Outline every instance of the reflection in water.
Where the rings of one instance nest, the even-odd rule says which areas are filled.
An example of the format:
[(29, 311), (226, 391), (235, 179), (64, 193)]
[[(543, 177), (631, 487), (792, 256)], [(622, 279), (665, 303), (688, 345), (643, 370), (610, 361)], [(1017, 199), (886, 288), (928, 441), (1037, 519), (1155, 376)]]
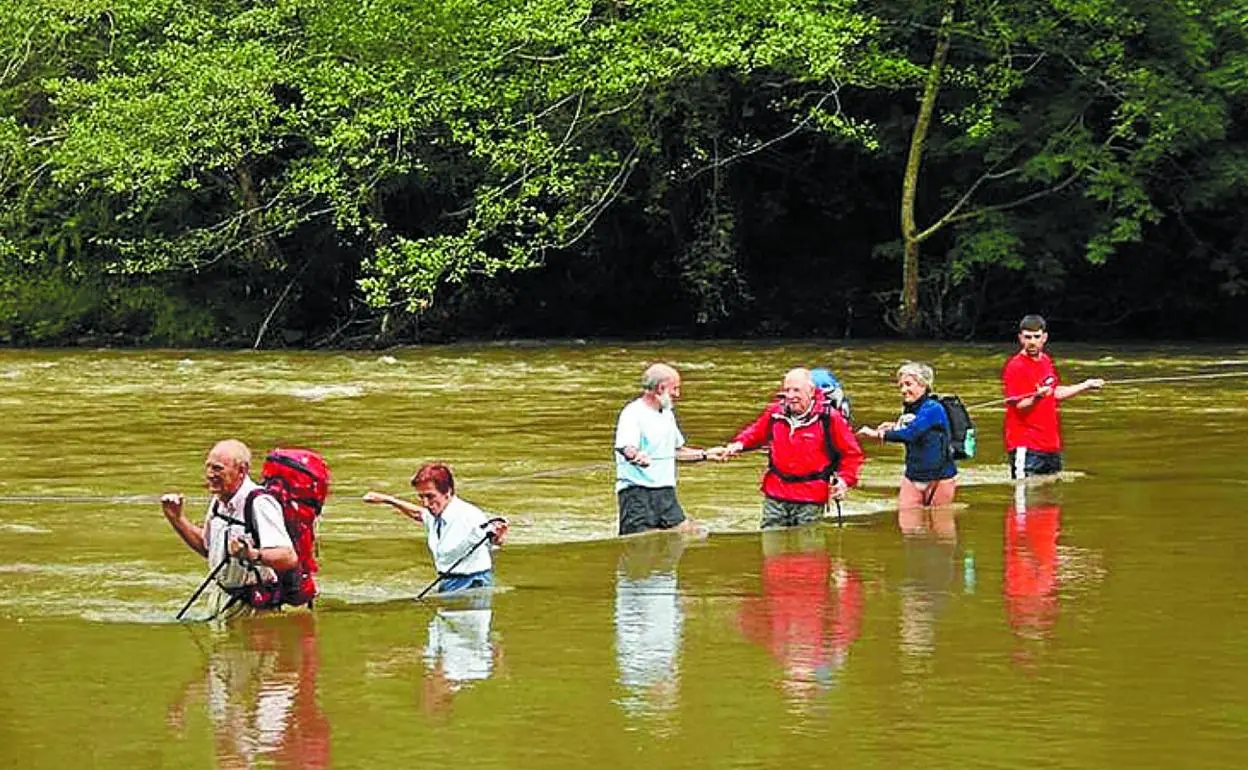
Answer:
[(369, 661), (367, 668), (369, 676), (385, 677), (408, 676), (419, 663), (423, 663), (419, 697), (421, 709), (430, 714), (448, 713), (456, 694), (473, 684), (498, 674), (503, 669), (503, 648), (500, 640), (492, 635), (492, 593), (486, 589), (465, 591), (458, 596), (440, 598), (427, 627), (427, 638), (423, 647), (405, 646), (390, 647), (383, 657)]
[(443, 711), (450, 707), (453, 695), (471, 683), (488, 679), (494, 672), (501, 661), (501, 645), (491, 638), (492, 609), (488, 592), (458, 607), (439, 607), (431, 618), (428, 628), (428, 640), (423, 652), (426, 675), (423, 682), (422, 703), (427, 711)]
[(957, 535), (954, 508), (946, 506), (931, 508), (905, 508), (898, 511), (898, 525), (903, 537), (906, 576), (900, 588), (900, 647), (903, 673), (910, 675), (925, 672), (935, 649), (935, 629), (937, 618), (951, 591), (956, 572), (955, 566)]
[(617, 701), (627, 716), (635, 718), (661, 716), (671, 713), (679, 702), (679, 662), (684, 617), (677, 579), (677, 565), (687, 543), (685, 536), (674, 532), (653, 532), (627, 539), (617, 565), (615, 619), (617, 664), (620, 684), (625, 694)]
[(860, 634), (864, 599), (863, 583), (860, 574), (839, 560), (833, 560), (827, 550), (823, 530), (817, 526), (767, 530), (761, 533), (763, 553), (761, 596), (747, 598), (742, 605), (739, 620), (741, 630), (749, 640), (766, 648), (783, 667), (782, 686), (789, 698), (790, 706), (797, 711), (806, 711), (818, 693), (831, 689), (847, 660), (850, 647)]
[[(1007, 508), (1004, 522), (1005, 574), (1003, 585), (1004, 600), (1008, 622), (1018, 645), (1013, 656), (1018, 663), (1030, 662), (1031, 652), (1023, 648), (1026, 642), (1042, 643), (1050, 637), (1059, 615), (1058, 541), (1060, 532), (1061, 507), (1052, 497), (1052, 491), (1041, 488), (1030, 489), (1021, 483), (1016, 489), (1014, 500)], [(1029, 502), (1029, 493), (1034, 499)]]
[(215, 640), (203, 674), (188, 684), (179, 699), (169, 708), (169, 724), (181, 732), (188, 704), (200, 697), (205, 698), (213, 728), (218, 768), (249, 768), (261, 763), (282, 768), (326, 768), (330, 766), (330, 726), (316, 698), (319, 657), (314, 616), (308, 612), (250, 619), (232, 626), (224, 637)]

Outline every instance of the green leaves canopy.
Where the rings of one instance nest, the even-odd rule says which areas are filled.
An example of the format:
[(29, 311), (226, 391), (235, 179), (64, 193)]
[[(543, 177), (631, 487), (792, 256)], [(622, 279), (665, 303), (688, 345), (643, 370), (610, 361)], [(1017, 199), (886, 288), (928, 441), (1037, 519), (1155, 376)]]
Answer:
[[(31, 0), (0, 8), (0, 261), (81, 275), (173, 277), (228, 267), (243, 291), (271, 297), (321, 257), (307, 231), (325, 232), (360, 261), (357, 285), (373, 307), (426, 311), (445, 284), (540, 265), (549, 252), (583, 249), (611, 206), (684, 184), (712, 166), (725, 172), (797, 135), (899, 165), (913, 111), (947, 2), (637, 0), (633, 2), (249, 0)], [(941, 184), (920, 186), (925, 238), (950, 230), (939, 272), (958, 281), (986, 265), (1026, 266), (1022, 253), (1045, 221), (1077, 221), (1063, 231), (1098, 263), (1163, 217), (1161, 189), (1175, 161), (1226, 139), (1232, 101), (1244, 99), (1243, 3), (1081, 0), (956, 3), (949, 66), (940, 76), (939, 119), (929, 140), (927, 168)], [(741, 208), (717, 175), (706, 216), (693, 230), (684, 276), (706, 321), (744, 307), (723, 297), (748, 295), (733, 235)], [(762, 136), (729, 96), (711, 111), (676, 110), (673, 92), (707, 79), (728, 78), (785, 129)], [(1191, 189), (1203, 201), (1244, 181), (1224, 173)], [(1037, 247), (1065, 253), (1073, 246), (1059, 237)], [(671, 120), (684, 121), (674, 147)]]

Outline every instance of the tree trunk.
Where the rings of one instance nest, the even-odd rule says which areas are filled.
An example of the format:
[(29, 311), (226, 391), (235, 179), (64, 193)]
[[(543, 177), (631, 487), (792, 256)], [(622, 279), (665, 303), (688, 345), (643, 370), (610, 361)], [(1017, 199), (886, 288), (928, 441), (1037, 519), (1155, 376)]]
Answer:
[(915, 209), (921, 164), (950, 45), (950, 31), (954, 18), (954, 1), (950, 1), (946, 6), (912, 134), (903, 181), (901, 216), (901, 227), (904, 249), (901, 301), (898, 319), (898, 329), (907, 336), (917, 336), (921, 325), (921, 311), (919, 299), (920, 242)]
[(249, 233), (250, 249), (253, 259), (262, 265), (272, 257), (272, 245), (265, 231), (266, 226), (262, 203), (256, 190), (250, 170), (245, 161), (240, 161), (237, 168), (237, 177), (241, 202), (245, 212)]

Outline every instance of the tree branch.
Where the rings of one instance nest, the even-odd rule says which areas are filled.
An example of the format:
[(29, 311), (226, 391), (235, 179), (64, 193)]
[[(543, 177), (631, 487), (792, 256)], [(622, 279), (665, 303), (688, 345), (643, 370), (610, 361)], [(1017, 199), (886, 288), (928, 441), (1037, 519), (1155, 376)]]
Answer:
[(840, 83), (833, 89), (823, 94), (819, 100), (805, 117), (790, 130), (748, 149), (702, 167), (686, 177), (683, 181), (688, 182), (692, 181), (704, 173), (721, 168), (762, 151), (795, 135), (804, 129), (812, 121), (814, 116), (829, 99), (833, 99), (837, 105), (834, 114), (840, 114), (842, 110), (839, 100)]
[(936, 222), (914, 236), (917, 241), (922, 242), (950, 223), (957, 220), (958, 212), (970, 199), (983, 183), (1016, 175), (1022, 173), (1023, 169), (1019, 166), (1004, 172), (994, 173), (990, 171), (983, 174), (976, 180), (953, 206)]
[(635, 145), (622, 162), (619, 170), (614, 178), (610, 181), (604, 194), (599, 200), (579, 211), (573, 218), (573, 222), (585, 215), (593, 214), (575, 236), (554, 246), (559, 249), (566, 249), (573, 245), (587, 234), (603, 213), (619, 196), (636, 166), (636, 156), (639, 151), (639, 146)]
[(274, 316), (295, 284), (306, 269), (308, 263), (305, 263), (296, 275), (289, 281), (284, 289), (262, 323), (255, 339), (253, 346), (253, 350), (258, 350), (271, 321)]
[(1083, 176), (1084, 170), (1079, 169), (1060, 182), (1050, 187), (1032, 193), (1007, 203), (987, 206), (951, 218), (944, 224), (951, 224), (981, 217), (992, 212), (1007, 210), (1018, 207), (1039, 199), (1059, 192)]

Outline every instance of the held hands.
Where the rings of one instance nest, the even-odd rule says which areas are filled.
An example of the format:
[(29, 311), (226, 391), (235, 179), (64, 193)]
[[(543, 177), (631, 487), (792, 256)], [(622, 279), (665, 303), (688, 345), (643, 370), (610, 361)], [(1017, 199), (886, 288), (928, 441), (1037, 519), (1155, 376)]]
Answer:
[(1098, 390), (1105, 385), (1105, 380), (1101, 378), (1088, 378), (1081, 384), (1084, 389)]
[(867, 426), (860, 427), (857, 431), (858, 435), (865, 436), (882, 440), (885, 433), (896, 428), (896, 422), (883, 422), (874, 428)]
[(705, 456), (707, 460), (718, 462), (725, 462), (730, 459), (727, 447), (723, 446), (711, 447), (705, 450)]
[(362, 499), (363, 502), (371, 504), (389, 504), (393, 503), (394, 499), (391, 495), (378, 492), (370, 491), (365, 493)]

